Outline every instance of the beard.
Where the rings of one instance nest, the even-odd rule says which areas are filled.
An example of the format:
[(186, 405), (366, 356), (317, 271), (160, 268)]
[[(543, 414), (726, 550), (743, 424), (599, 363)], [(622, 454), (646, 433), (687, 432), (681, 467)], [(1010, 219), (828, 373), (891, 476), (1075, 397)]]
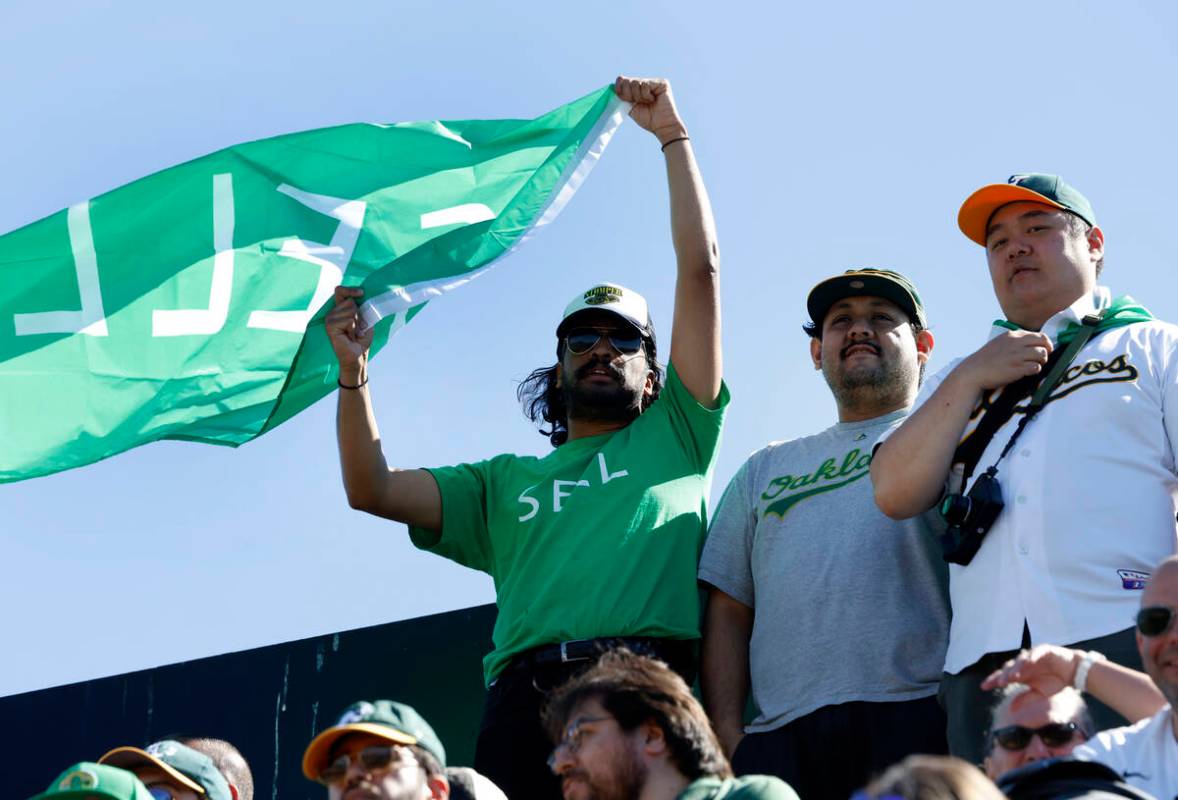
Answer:
[[(577, 371), (573, 380), (564, 382), (561, 388), (568, 418), (596, 422), (630, 422), (641, 413), (642, 388), (627, 385), (625, 373), (606, 360), (593, 360), (581, 366)], [(583, 380), (592, 369), (606, 369), (614, 380), (606, 384), (590, 384)]]
[(612, 761), (610, 774), (595, 777), (579, 770), (565, 775), (579, 777), (587, 786), (588, 791), (583, 800), (636, 800), (640, 795), (647, 778), (646, 768), (632, 752), (625, 751)]
[[(843, 348), (835, 365), (824, 362), (822, 366), (823, 374), (840, 407), (866, 407), (894, 405), (906, 399), (914, 380), (919, 374), (916, 366), (903, 361), (883, 358), (881, 348), (873, 343), (856, 342)], [(847, 350), (853, 346), (861, 346), (865, 344), (873, 347), (878, 358), (873, 362), (851, 366), (846, 366)]]

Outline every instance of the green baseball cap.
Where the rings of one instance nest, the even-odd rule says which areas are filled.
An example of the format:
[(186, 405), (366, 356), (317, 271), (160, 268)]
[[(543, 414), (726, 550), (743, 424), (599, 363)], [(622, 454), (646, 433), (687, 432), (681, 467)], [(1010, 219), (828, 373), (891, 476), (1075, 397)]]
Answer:
[(328, 765), (333, 745), (342, 737), (356, 733), (365, 734), (395, 744), (419, 746), (434, 756), (442, 767), (446, 766), (444, 747), (432, 728), (416, 710), (405, 704), (389, 700), (358, 701), (347, 708), (341, 715), (336, 724), (324, 730), (314, 738), (305, 751), (303, 759), (303, 773), (308, 778), (316, 781), (324, 767)]
[(1014, 202), (1033, 202), (1042, 203), (1075, 214), (1092, 226), (1096, 225), (1094, 211), (1088, 199), (1057, 175), (1038, 173), (1012, 174), (1005, 183), (987, 185), (973, 192), (964, 202), (959, 210), (958, 221), (959, 228), (968, 238), (984, 247), (986, 239), (986, 230), (993, 214), (1001, 207)]
[(134, 772), (136, 768), (149, 767), (161, 770), (179, 785), (211, 800), (233, 800), (228, 781), (208, 756), (173, 740), (163, 740), (152, 744), (143, 749), (127, 746), (115, 748), (102, 756), (98, 763)]
[(843, 273), (823, 280), (812, 288), (807, 299), (807, 309), (814, 324), (820, 330), (827, 312), (839, 300), (853, 296), (870, 296), (884, 298), (896, 304), (921, 328), (927, 328), (927, 321), (920, 297), (913, 283), (903, 275), (891, 270), (866, 268), (849, 270)]
[(88, 762), (81, 762), (71, 766), (58, 776), (43, 793), (35, 796), (29, 800), (47, 800), (54, 798), (81, 800), (154, 800), (146, 788), (133, 773), (111, 766)]

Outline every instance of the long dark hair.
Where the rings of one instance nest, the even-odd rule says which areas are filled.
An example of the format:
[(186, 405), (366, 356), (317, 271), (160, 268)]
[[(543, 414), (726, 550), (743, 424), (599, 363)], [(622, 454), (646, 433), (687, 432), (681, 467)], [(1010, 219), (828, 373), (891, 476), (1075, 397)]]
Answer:
[[(540, 426), (539, 433), (547, 437), (555, 448), (568, 440), (567, 410), (563, 390), (557, 383), (558, 364), (532, 371), (517, 387), (517, 398), (521, 404), (526, 417)], [(664, 369), (657, 363), (655, 341), (649, 337), (643, 337), (643, 345), (649, 368), (653, 375), (653, 388), (651, 394), (643, 397), (642, 411), (646, 410), (660, 394), (664, 381)], [(564, 359), (564, 339), (558, 343), (557, 351), (558, 359)]]

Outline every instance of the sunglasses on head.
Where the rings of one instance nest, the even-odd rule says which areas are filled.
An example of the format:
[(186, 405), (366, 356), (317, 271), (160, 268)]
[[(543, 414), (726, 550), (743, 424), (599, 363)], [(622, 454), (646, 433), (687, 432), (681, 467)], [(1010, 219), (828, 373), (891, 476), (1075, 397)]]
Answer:
[(1169, 630), (1174, 620), (1175, 612), (1170, 608), (1163, 606), (1153, 606), (1140, 609), (1136, 617), (1136, 628), (1143, 636), (1150, 637), (1158, 636)]
[(575, 355), (583, 355), (593, 349), (603, 337), (607, 338), (610, 344), (622, 355), (631, 355), (638, 352), (642, 345), (642, 336), (636, 331), (608, 330), (599, 330), (588, 328), (577, 328), (569, 331), (564, 338), (566, 346), (569, 352)]
[(367, 771), (374, 771), (386, 768), (391, 765), (400, 766), (411, 763), (417, 763), (407, 748), (400, 745), (391, 744), (389, 745), (374, 745), (366, 747), (353, 754), (340, 754), (319, 772), (318, 782), (327, 785), (337, 783), (344, 779), (351, 764), (356, 760)]
[(1065, 745), (1073, 739), (1078, 727), (1073, 721), (1066, 723), (1052, 723), (1036, 728), (1030, 728), (1018, 725), (1007, 726), (993, 731), (993, 738), (1000, 746), (1009, 751), (1019, 751), (1025, 749), (1030, 743), (1033, 736), (1038, 736), (1046, 747), (1057, 747)]

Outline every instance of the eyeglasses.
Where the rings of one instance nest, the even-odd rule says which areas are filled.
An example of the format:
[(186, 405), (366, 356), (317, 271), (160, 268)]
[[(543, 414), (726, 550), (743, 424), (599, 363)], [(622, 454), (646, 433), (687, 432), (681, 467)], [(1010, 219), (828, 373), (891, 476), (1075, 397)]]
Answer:
[(152, 786), (147, 788), (148, 794), (155, 800), (175, 800), (172, 791), (162, 786)]
[(319, 772), (317, 781), (325, 785), (337, 783), (344, 779), (351, 764), (357, 760), (365, 771), (375, 771), (391, 767), (397, 768), (414, 764), (420, 765), (407, 747), (399, 745), (372, 745), (364, 748), (353, 754), (341, 754)]
[(568, 332), (564, 338), (566, 346), (569, 352), (575, 355), (583, 355), (593, 349), (603, 337), (607, 338), (610, 344), (622, 355), (630, 355), (638, 352), (642, 345), (642, 336), (636, 332), (613, 330), (575, 329)]
[(547, 764), (554, 772), (558, 754), (563, 750), (572, 755), (577, 754), (585, 733), (583, 729), (584, 724), (606, 721), (614, 718), (610, 716), (600, 716), (596, 717), (581, 717), (566, 727), (565, 734), (557, 744), (548, 758)]
[(1169, 630), (1174, 620), (1175, 612), (1170, 608), (1163, 606), (1153, 606), (1140, 609), (1136, 617), (1136, 628), (1144, 637), (1156, 637)]
[(1030, 744), (1032, 737), (1037, 735), (1046, 747), (1060, 747), (1072, 741), (1079, 727), (1073, 722), (1066, 723), (1052, 723), (1036, 728), (1030, 728), (1018, 725), (1013, 725), (993, 730), (993, 738), (1000, 746), (1009, 751), (1019, 751), (1024, 749)]

